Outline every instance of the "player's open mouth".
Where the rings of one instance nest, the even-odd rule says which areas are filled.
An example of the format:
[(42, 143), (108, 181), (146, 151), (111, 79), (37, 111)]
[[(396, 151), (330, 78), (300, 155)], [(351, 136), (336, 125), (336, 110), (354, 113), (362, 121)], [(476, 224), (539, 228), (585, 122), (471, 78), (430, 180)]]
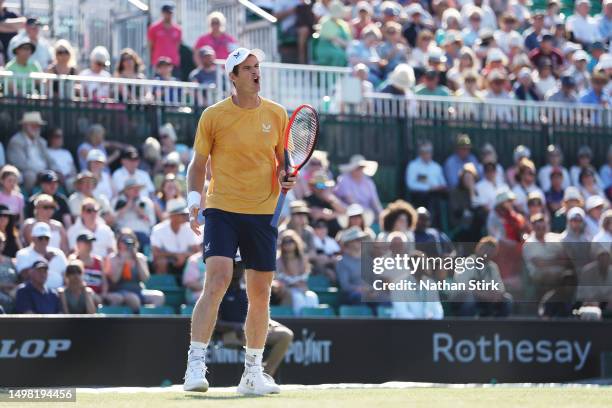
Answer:
[(259, 84), (259, 79), (260, 81), (259, 77), (257, 77), (253, 79), (254, 83)]

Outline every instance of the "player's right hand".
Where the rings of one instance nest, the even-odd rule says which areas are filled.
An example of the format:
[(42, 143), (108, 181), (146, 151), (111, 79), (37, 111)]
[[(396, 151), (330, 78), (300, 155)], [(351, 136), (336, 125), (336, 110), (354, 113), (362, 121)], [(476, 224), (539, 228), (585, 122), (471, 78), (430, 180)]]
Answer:
[(192, 207), (190, 210), (190, 219), (189, 217), (190, 226), (192, 230), (196, 235), (196, 236), (200, 236), (201, 234), (201, 229), (200, 231), (201, 224), (199, 224), (198, 219), (198, 214), (201, 208), (197, 207)]

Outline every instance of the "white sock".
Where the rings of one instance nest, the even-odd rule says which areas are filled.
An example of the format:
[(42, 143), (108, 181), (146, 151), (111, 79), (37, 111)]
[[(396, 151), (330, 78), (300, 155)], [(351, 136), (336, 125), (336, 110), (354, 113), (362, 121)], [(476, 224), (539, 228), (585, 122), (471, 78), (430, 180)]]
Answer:
[(260, 349), (250, 348), (246, 347), (245, 358), (245, 367), (257, 366), (261, 366), (262, 365), (262, 361), (264, 349)]
[(208, 345), (208, 343), (199, 342), (195, 341), (191, 341), (188, 355), (190, 359), (192, 357), (190, 356), (199, 357), (205, 357)]

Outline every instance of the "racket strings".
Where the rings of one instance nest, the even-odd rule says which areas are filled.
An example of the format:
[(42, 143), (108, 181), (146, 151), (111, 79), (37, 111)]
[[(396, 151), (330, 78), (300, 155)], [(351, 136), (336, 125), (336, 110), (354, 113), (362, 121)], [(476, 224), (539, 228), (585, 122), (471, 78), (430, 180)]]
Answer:
[(298, 167), (306, 161), (314, 147), (316, 140), (316, 134), (318, 130), (318, 119), (315, 112), (308, 109), (301, 109), (296, 115), (291, 125), (287, 148), (290, 158), (291, 166)]

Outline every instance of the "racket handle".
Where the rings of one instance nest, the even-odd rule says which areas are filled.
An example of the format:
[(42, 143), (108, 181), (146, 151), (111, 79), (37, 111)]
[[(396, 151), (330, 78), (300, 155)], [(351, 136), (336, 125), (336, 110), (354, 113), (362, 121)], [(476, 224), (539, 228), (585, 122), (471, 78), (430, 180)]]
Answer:
[(199, 209), (198, 212), (197, 216), (197, 220), (198, 224), (203, 225), (205, 220), (204, 213), (204, 209)]
[(276, 227), (278, 226), (279, 219), (284, 205), (284, 203), (286, 196), (286, 192), (282, 191), (279, 197), (275, 211), (271, 221), (271, 226)]

